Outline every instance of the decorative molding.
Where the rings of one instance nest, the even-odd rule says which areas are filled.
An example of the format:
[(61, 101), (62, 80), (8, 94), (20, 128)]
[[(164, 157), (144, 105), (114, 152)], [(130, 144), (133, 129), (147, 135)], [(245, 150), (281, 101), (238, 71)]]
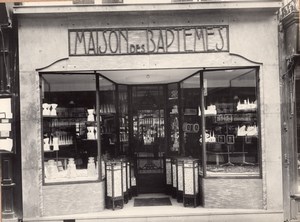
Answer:
[(65, 58), (59, 59), (52, 63), (44, 67), (38, 68), (37, 67), (36, 71), (41, 71), (50, 67), (56, 64), (57, 63), (61, 62), (62, 61), (70, 59), (67, 57)]
[(254, 64), (261, 65), (264, 63), (254, 61), (247, 58), (241, 55), (234, 53), (229, 53), (229, 55), (236, 56), (246, 60), (249, 62), (253, 63)]

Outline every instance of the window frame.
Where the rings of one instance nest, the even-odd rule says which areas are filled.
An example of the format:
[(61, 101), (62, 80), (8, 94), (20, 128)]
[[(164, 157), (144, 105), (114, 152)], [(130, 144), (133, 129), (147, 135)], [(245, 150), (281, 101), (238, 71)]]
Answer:
[[(40, 136), (41, 146), (41, 150), (42, 172), (42, 185), (45, 186), (59, 185), (72, 184), (95, 183), (104, 182), (105, 178), (103, 174), (102, 163), (101, 141), (100, 128), (100, 115), (96, 115), (97, 133), (97, 154), (98, 168), (97, 172), (98, 176), (97, 179), (93, 180), (88, 180), (90, 179), (84, 180), (65, 181), (51, 182), (46, 182), (45, 179), (44, 148), (43, 141), (44, 129), (43, 125), (44, 123), (42, 110), (43, 111), (42, 105), (43, 103), (43, 90), (42, 86), (43, 76), (46, 75), (53, 75), (57, 74), (62, 75), (94, 75), (95, 90), (96, 106), (96, 113), (100, 113), (100, 78), (104, 78), (107, 79), (107, 78), (98, 73), (94, 72), (81, 72), (77, 73), (51, 72), (52, 73), (46, 72), (39, 72), (39, 76), (40, 100), (40, 117), (41, 119), (40, 124), (41, 132)], [(108, 80), (114, 84), (116, 84), (110, 80)]]

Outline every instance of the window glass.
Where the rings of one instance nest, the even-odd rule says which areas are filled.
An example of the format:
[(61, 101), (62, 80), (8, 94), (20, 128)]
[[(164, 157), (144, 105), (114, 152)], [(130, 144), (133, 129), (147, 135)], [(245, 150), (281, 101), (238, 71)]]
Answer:
[(100, 95), (100, 119), (101, 141), (101, 148), (102, 152), (105, 156), (105, 159), (109, 159), (118, 156), (119, 152), (117, 144), (118, 138), (117, 139), (116, 122), (117, 120), (115, 102), (116, 101), (115, 84), (103, 77), (99, 77)]
[(164, 192), (165, 187), (164, 180), (164, 154), (166, 151), (165, 128), (165, 117), (164, 110), (165, 100), (164, 87), (160, 85), (147, 85), (143, 86), (136, 86), (132, 87), (132, 99), (133, 133), (133, 142), (132, 140), (133, 147), (136, 157), (136, 172), (138, 188), (138, 192), (145, 193), (153, 192), (158, 193)]
[(118, 100), (119, 106), (118, 104), (119, 112), (119, 133), (120, 149), (120, 153), (124, 155), (128, 155), (130, 154), (129, 145), (129, 118), (128, 113), (129, 115), (128, 108), (128, 102), (129, 104), (128, 95), (128, 87), (124, 85), (119, 85), (118, 88)]
[(97, 159), (98, 159), (97, 144), (96, 105), (96, 92), (95, 75), (74, 75), (52, 74), (45, 74), (41, 76), (42, 88), (42, 96), (43, 136), (44, 178), (46, 183), (75, 181), (98, 180)]
[(259, 163), (258, 140), (259, 138), (257, 106), (256, 69), (237, 69), (235, 70), (209, 71), (205, 72), (203, 77), (204, 95), (204, 100), (205, 130), (206, 155), (207, 161), (207, 176), (213, 176), (220, 175), (225, 176), (232, 175), (251, 176), (255, 176), (259, 175)]
[(179, 127), (179, 96), (178, 85), (179, 84), (175, 83), (173, 84), (169, 84), (168, 87), (168, 106), (169, 122), (170, 126), (169, 127), (170, 131), (168, 135), (169, 137), (169, 147), (168, 152), (169, 154), (173, 154), (175, 155), (180, 153), (180, 148)]
[[(201, 97), (200, 84), (200, 74), (197, 74), (185, 80), (181, 84), (181, 93), (182, 115), (183, 113), (182, 120), (182, 127), (183, 135), (182, 148), (185, 156), (199, 159), (200, 163), (199, 165), (202, 166), (201, 162), (202, 158), (202, 148), (200, 145), (201, 125), (201, 119), (199, 115)], [(201, 168), (200, 170), (201, 174), (202, 172)]]
[(132, 98), (133, 120), (133, 125), (134, 147), (136, 152), (149, 152), (154, 153), (161, 152), (165, 152), (165, 139), (164, 116), (164, 104), (165, 104), (163, 87), (158, 85), (156, 86), (136, 86), (132, 88)]

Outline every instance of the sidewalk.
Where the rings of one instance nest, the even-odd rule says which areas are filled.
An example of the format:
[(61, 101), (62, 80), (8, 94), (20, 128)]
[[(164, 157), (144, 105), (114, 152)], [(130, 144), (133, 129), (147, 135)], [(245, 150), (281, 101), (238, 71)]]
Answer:
[[(37, 221), (74, 222), (74, 220), (77, 222), (140, 222), (184, 222), (192, 222), (196, 221), (215, 222), (213, 221), (222, 222), (271, 222), (283, 222), (283, 213), (278, 211), (271, 211), (251, 209), (218, 209), (204, 208), (200, 206), (196, 208), (183, 207), (183, 203), (178, 203), (176, 199), (170, 198), (173, 206), (160, 206), (134, 207), (134, 197), (126, 204), (125, 204), (123, 209), (115, 209), (114, 211), (110, 209), (105, 209), (104, 211), (96, 213), (82, 214), (69, 215), (50, 217), (45, 217), (36, 219), (24, 219), (24, 221)], [(157, 197), (169, 197), (162, 194), (143, 194), (138, 196), (138, 198)]]

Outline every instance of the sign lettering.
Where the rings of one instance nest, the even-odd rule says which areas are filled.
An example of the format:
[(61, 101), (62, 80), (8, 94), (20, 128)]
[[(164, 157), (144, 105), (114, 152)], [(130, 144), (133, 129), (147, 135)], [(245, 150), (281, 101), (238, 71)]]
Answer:
[(228, 35), (228, 26), (205, 26), (183, 27), (144, 28), (134, 29), (125, 28), (113, 29), (69, 29), (69, 56), (90, 56), (113, 55), (147, 54), (159, 54), (182, 53), (194, 53), (217, 52), (225, 52), (229, 50)]

